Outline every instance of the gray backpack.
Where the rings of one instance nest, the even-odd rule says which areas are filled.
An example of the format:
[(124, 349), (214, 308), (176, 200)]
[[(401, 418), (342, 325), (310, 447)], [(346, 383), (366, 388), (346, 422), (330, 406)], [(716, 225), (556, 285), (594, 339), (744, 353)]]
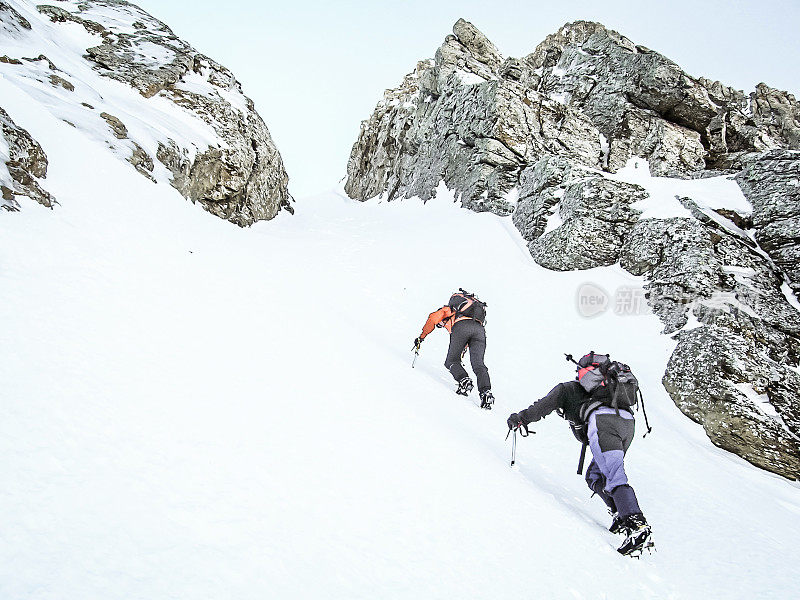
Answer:
[(651, 431), (644, 408), (644, 403), (638, 383), (629, 366), (623, 363), (611, 360), (609, 355), (591, 352), (576, 362), (570, 354), (565, 355), (568, 361), (574, 362), (577, 366), (577, 379), (585, 390), (589, 393), (589, 397), (580, 408), (579, 415), (582, 422), (578, 424), (569, 423), (574, 435), (582, 444), (577, 473), (582, 474), (587, 444), (586, 431), (588, 419), (592, 412), (603, 405), (613, 408), (619, 413), (620, 408), (633, 414), (633, 407), (637, 405), (638, 399), (642, 397), (642, 408), (647, 429), (645, 436)]
[(597, 354), (592, 351), (577, 361), (577, 378), (583, 388), (590, 394), (590, 399), (581, 407), (580, 416), (585, 423), (592, 412), (601, 406), (608, 406), (618, 411), (622, 409), (632, 412), (638, 402), (639, 390), (638, 381), (627, 364), (611, 360), (609, 355)]

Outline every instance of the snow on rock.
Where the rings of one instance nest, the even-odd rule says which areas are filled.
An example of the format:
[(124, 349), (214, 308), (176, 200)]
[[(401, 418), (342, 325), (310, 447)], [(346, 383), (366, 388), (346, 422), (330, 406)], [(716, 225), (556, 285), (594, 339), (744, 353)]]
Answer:
[(0, 106), (0, 189), (2, 196), (0, 207), (9, 211), (16, 211), (21, 208), (16, 196), (25, 196), (45, 206), (52, 208), (55, 200), (40, 184), (40, 180), (46, 178), (48, 163), (47, 157), (39, 144), (30, 135), (27, 131), (17, 126)]
[[(736, 225), (730, 217), (747, 227), (746, 215), (751, 211), (735, 183), (724, 177), (687, 181), (644, 177), (634, 178), (651, 196), (636, 206), (645, 210), (624, 241), (620, 254), (620, 265), (633, 274), (644, 277), (648, 304), (664, 325), (664, 333), (677, 333), (678, 344), (668, 364), (662, 381), (676, 404), (692, 419), (703, 424), (712, 442), (766, 469), (794, 479), (800, 478), (800, 422), (796, 418), (800, 404), (800, 382), (792, 368), (800, 362), (800, 312), (786, 300), (782, 290), (783, 276), (777, 266), (755, 243), (750, 234)], [(743, 382), (753, 383), (777, 408), (778, 415), (763, 414), (755, 400), (735, 386)], [(686, 328), (690, 322), (701, 322), (701, 327)]]
[[(731, 315), (716, 315), (713, 321), (704, 320), (705, 326), (677, 334), (678, 345), (669, 362), (663, 381), (665, 387), (683, 412), (704, 427), (713, 443), (741, 456), (761, 468), (800, 480), (800, 416), (796, 400), (800, 391), (800, 376), (784, 362), (769, 354), (772, 348), (757, 341), (759, 322), (753, 323), (735, 313)], [(763, 410), (764, 396), (775, 410), (774, 414)], [(751, 385), (758, 395), (749, 394), (742, 390), (741, 384)]]
[(610, 180), (598, 175), (568, 184), (559, 203), (558, 214), (563, 224), (532, 241), (529, 245), (532, 257), (542, 266), (557, 270), (585, 269), (616, 264), (625, 239), (638, 219), (639, 213), (632, 205), (646, 196), (644, 190), (638, 185)]
[(191, 48), (165, 25), (132, 4), (122, 1), (62, 1), (55, 5), (34, 5), (17, 0), (5, 3), (0, 18), (9, 34), (0, 39), (0, 75), (55, 114), (130, 164), (142, 175), (154, 182), (168, 181), (186, 197), (215, 215), (243, 226), (274, 217), (282, 209), (292, 210), (287, 189), (288, 180), (281, 159), (265, 125), (231, 73), (226, 68)]

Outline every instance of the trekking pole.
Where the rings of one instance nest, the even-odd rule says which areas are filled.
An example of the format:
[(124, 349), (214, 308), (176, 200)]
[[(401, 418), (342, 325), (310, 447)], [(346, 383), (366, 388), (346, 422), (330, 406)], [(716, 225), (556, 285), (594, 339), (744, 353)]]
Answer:
[(653, 430), (649, 425), (649, 424), (645, 408), (643, 396), (640, 389), (637, 389), (638, 394), (641, 401), (642, 411), (645, 419), (645, 423), (647, 428), (647, 432), (643, 436), (643, 438)]
[(574, 360), (573, 356), (570, 354), (566, 354), (565, 352), (565, 357), (568, 362), (571, 362), (577, 365), (578, 365), (578, 362)]
[(413, 367), (414, 369), (417, 358), (419, 355), (419, 348), (416, 348), (414, 352), (414, 357), (412, 361), (412, 369)]
[(516, 430), (514, 430), (514, 434), (512, 444), (512, 456), (510, 465), (513, 469), (513, 467), (515, 463), (516, 443), (517, 436), (516, 434)]

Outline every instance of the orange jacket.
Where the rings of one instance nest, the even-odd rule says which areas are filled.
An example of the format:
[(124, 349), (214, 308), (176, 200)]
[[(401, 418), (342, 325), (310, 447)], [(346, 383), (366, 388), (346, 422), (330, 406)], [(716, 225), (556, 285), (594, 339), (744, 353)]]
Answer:
[(459, 321), (472, 318), (468, 316), (455, 317), (455, 311), (447, 305), (430, 314), (425, 324), (419, 337), (423, 339), (438, 326), (445, 327), (450, 333), (454, 324)]

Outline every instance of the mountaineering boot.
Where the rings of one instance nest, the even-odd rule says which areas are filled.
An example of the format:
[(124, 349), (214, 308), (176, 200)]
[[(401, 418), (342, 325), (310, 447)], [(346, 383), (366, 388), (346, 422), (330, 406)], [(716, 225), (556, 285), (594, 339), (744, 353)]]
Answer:
[(492, 406), (494, 402), (494, 398), (490, 390), (486, 390), (480, 393), (481, 404), (480, 408), (484, 409), (491, 410)]
[(639, 557), (645, 549), (649, 549), (654, 547), (651, 537), (651, 529), (643, 515), (639, 513), (629, 515), (624, 519), (627, 537), (617, 551), (624, 555)]
[(467, 396), (472, 390), (474, 386), (473, 383), (469, 377), (466, 377), (459, 381), (456, 391), (457, 394)]
[(612, 517), (612, 522), (608, 530), (614, 534), (621, 533), (627, 536), (627, 529), (625, 525), (626, 518), (620, 518), (617, 513), (611, 513)]

